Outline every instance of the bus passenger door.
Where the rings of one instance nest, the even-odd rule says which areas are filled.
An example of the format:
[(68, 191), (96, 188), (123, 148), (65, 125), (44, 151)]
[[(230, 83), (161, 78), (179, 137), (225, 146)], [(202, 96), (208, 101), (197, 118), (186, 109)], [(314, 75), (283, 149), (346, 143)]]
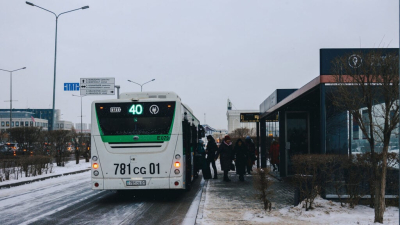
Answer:
[(190, 190), (191, 186), (192, 172), (192, 163), (191, 144), (191, 131), (189, 122), (185, 119), (182, 123), (183, 148), (183, 152), (185, 156), (185, 186), (187, 190)]

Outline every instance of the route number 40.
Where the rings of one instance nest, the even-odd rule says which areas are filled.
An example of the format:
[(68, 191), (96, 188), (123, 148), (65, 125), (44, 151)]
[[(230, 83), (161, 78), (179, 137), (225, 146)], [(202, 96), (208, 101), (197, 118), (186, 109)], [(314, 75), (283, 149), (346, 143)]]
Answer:
[(141, 115), (143, 112), (143, 106), (140, 104), (134, 104), (130, 107), (129, 112), (130, 113), (132, 113), (134, 115)]

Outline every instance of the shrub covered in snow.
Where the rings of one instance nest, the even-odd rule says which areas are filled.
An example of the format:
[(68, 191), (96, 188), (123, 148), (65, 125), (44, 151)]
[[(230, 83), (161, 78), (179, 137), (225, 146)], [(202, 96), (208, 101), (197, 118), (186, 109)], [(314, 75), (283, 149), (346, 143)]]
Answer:
[(267, 175), (270, 172), (268, 168), (259, 168), (261, 169), (257, 169), (257, 172), (255, 177), (253, 178), (254, 186), (257, 191), (256, 198), (262, 201), (264, 206), (264, 210), (267, 210), (271, 211), (271, 202), (269, 198), (272, 193), (270, 189), (272, 182), (268, 177)]
[(25, 157), (17, 157), (8, 159), (4, 159), (0, 160), (0, 182), (5, 180), (9, 180), (11, 175), (15, 179), (17, 179), (24, 176), (27, 177), (40, 175), (44, 173), (46, 174), (52, 172), (53, 165), (52, 162), (52, 158), (48, 156), (27, 156)]

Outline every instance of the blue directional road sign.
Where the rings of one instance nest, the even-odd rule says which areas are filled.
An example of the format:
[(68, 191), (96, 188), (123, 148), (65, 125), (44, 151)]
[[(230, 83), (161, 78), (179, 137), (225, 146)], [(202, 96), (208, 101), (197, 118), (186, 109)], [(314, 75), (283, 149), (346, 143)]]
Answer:
[(80, 88), (79, 83), (64, 83), (64, 91), (80, 91)]

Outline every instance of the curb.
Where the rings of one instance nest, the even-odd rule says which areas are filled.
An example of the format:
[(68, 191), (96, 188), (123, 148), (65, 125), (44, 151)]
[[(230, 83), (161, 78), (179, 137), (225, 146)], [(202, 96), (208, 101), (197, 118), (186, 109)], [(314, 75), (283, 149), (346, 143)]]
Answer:
[(0, 189), (7, 188), (15, 187), (18, 186), (22, 185), (39, 181), (42, 181), (47, 179), (59, 177), (69, 175), (77, 174), (78, 173), (82, 173), (90, 170), (92, 169), (84, 169), (86, 170), (82, 170), (65, 173), (51, 176), (39, 178), (27, 181), (25, 181), (9, 184), (4, 185), (0, 185)]
[(201, 199), (198, 210), (196, 217), (196, 221), (195, 224), (199, 224), (197, 222), (198, 219), (202, 219), (203, 217), (204, 206), (206, 197), (206, 190), (208, 186), (209, 180), (205, 180), (205, 183), (203, 187), (202, 188)]

